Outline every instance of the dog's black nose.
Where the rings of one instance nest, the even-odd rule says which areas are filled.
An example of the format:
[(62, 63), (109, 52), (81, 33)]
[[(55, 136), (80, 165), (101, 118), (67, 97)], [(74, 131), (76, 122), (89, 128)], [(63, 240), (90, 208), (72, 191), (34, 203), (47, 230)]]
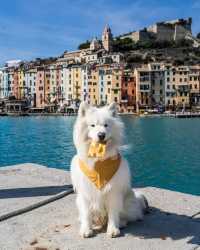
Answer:
[(99, 140), (102, 141), (105, 139), (106, 134), (103, 132), (99, 132), (98, 135)]

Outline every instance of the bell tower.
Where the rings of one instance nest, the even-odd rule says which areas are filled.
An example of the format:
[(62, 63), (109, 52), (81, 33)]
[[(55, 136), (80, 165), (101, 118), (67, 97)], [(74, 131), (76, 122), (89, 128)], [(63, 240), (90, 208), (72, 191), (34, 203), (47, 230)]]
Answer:
[(113, 38), (111, 30), (109, 26), (107, 25), (106, 25), (103, 32), (102, 36), (102, 40), (103, 48), (108, 52), (110, 52), (112, 49), (112, 42)]

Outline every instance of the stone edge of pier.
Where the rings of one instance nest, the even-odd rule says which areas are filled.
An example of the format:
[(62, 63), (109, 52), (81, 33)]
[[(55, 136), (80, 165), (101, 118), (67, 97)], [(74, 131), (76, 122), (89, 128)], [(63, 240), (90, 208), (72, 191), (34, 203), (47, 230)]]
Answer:
[[(14, 217), (4, 221), (0, 222), (0, 250), (32, 250), (40, 249), (45, 250), (85, 249), (142, 249), (174, 249), (189, 250), (200, 249), (200, 197), (192, 195), (151, 187), (136, 188), (145, 194), (149, 202), (151, 209), (149, 214), (145, 216), (144, 221), (130, 224), (126, 229), (122, 230), (121, 237), (114, 239), (109, 239), (105, 232), (97, 234), (93, 238), (87, 239), (81, 239), (78, 234), (79, 226), (77, 218), (78, 216), (75, 206), (75, 194), (69, 194), (60, 199), (23, 214)], [(71, 185), (69, 173), (70, 172), (53, 168), (49, 168), (35, 164), (28, 163), (18, 165), (0, 168), (0, 216), (6, 213), (29, 206), (35, 203), (40, 202), (58, 195), (67, 189)]]

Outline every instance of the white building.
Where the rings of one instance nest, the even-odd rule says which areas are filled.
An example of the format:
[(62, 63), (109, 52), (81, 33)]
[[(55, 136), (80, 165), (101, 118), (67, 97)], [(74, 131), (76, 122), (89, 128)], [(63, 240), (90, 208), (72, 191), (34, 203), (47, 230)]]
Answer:
[(175, 105), (176, 103), (175, 98), (176, 100), (176, 91), (175, 78), (174, 73), (175, 75), (175, 70), (173, 66), (171, 65), (164, 65), (165, 71), (165, 107), (167, 107)]
[(35, 107), (36, 103), (36, 79), (37, 69), (35, 68), (31, 69), (29, 69), (25, 71), (25, 83), (27, 90), (26, 88), (26, 93), (27, 99), (28, 97), (30, 101), (30, 105), (33, 107)]
[(0, 89), (1, 95), (0, 93), (2, 99), (3, 98), (9, 97), (11, 90), (11, 80), (12, 82), (11, 76), (8, 71), (8, 68), (4, 67), (3, 69), (2, 67), (1, 74), (1, 85)]
[(107, 103), (107, 98), (106, 91), (107, 81), (106, 70), (103, 68), (99, 68), (99, 80), (98, 84), (99, 90), (98, 92), (99, 96), (98, 100), (99, 98), (99, 103), (102, 104), (102, 105)]
[(3, 86), (3, 72), (0, 68), (0, 99), (3, 98), (3, 90), (2, 92)]

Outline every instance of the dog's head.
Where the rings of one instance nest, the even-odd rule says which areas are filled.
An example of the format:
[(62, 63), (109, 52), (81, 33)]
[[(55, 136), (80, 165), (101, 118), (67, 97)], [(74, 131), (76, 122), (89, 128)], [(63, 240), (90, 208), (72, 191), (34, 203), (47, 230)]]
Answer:
[(99, 108), (91, 106), (84, 102), (80, 104), (77, 121), (74, 130), (74, 143), (78, 149), (80, 143), (84, 143), (87, 144), (92, 141), (97, 142), (105, 143), (109, 142), (110, 145), (114, 145), (116, 147), (120, 146), (121, 144), (123, 133), (123, 125), (117, 114), (117, 108), (115, 103), (110, 104), (110, 105)]

